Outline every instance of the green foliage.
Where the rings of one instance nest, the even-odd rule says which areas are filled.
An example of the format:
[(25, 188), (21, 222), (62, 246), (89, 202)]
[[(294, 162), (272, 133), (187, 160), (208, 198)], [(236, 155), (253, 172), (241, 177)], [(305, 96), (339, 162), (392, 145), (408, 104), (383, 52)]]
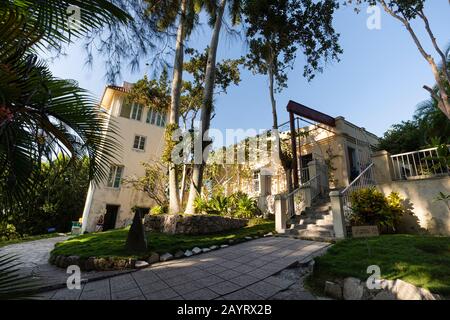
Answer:
[(195, 201), (194, 206), (197, 212), (218, 215), (226, 215), (238, 218), (250, 219), (260, 214), (260, 211), (257, 205), (257, 201), (246, 194), (239, 191), (227, 197), (222, 193), (218, 193), (214, 195), (208, 200), (198, 196)]
[(145, 74), (144, 78), (139, 80), (134, 84), (126, 98), (127, 102), (132, 103), (136, 103), (156, 110), (162, 112), (166, 112), (169, 110), (171, 97), (170, 96), (170, 89), (171, 85), (168, 79), (168, 74), (166, 69), (164, 69), (161, 74), (158, 80), (152, 79), (150, 80)]
[[(230, 239), (242, 239), (247, 236), (263, 235), (274, 230), (274, 225), (273, 221), (263, 220), (251, 220), (252, 225), (242, 228), (218, 233), (203, 235), (198, 235), (168, 234), (153, 232), (147, 232), (148, 253), (153, 252), (164, 253), (168, 252), (173, 254), (179, 250), (183, 251), (197, 246), (201, 248), (227, 243)], [(57, 244), (51, 254), (60, 254), (68, 256), (73, 255), (77, 255), (83, 258), (87, 258), (92, 256), (99, 257), (124, 257), (147, 258), (146, 254), (135, 256), (124, 250), (124, 246), (127, 236), (129, 227), (122, 229), (117, 229), (99, 233), (92, 233), (70, 238), (63, 242)]]
[(16, 228), (14, 227), (15, 226), (4, 221), (0, 221), (0, 239), (1, 241), (5, 241), (17, 239), (21, 236), (16, 232)]
[(218, 194), (212, 196), (210, 200), (208, 202), (208, 206), (207, 213), (210, 214), (223, 215), (227, 215), (229, 214), (230, 204), (229, 198), (222, 194), (218, 193)]
[[(12, 224), (21, 236), (26, 235), (46, 234), (49, 227), (55, 227), (57, 231), (62, 232), (70, 231), (72, 221), (76, 221), (81, 217), (87, 192), (89, 185), (89, 159), (86, 157), (77, 160), (67, 158), (61, 154), (51, 162), (44, 162), (40, 171), (34, 173), (35, 177), (34, 182), (26, 197), (26, 201), (10, 203), (7, 207), (11, 208), (8, 214), (0, 214), (0, 223)], [(4, 189), (7, 185), (0, 185), (0, 213), (3, 210), (7, 211)]]
[(25, 299), (30, 299), (35, 297), (37, 292), (38, 284), (31, 276), (25, 275), (21, 272), (20, 267), (22, 265), (17, 256), (6, 254), (0, 255), (0, 300)]
[(279, 91), (287, 85), (287, 70), (292, 69), (297, 55), (297, 51), (301, 50), (306, 59), (303, 76), (310, 80), (314, 77), (316, 71), (322, 72), (322, 64), (330, 60), (338, 60), (338, 56), (342, 51), (338, 43), (339, 35), (335, 31), (332, 24), (334, 10), (339, 6), (335, 0), (325, 0), (318, 2), (311, 0), (304, 1), (278, 0), (254, 0), (246, 1), (244, 7), (245, 21), (248, 26), (246, 33), (249, 42), (250, 52), (246, 58), (246, 67), (256, 73), (274, 75)]
[(207, 213), (209, 209), (209, 204), (208, 200), (200, 196), (198, 196), (194, 201), (194, 207), (197, 213)]
[(250, 198), (247, 194), (238, 191), (230, 196), (230, 200), (231, 212), (233, 212), (233, 216), (237, 218), (243, 218), (248, 219), (252, 218), (261, 213), (259, 208), (258, 208), (256, 199)]
[[(107, 177), (109, 166), (114, 160), (120, 150), (115, 134), (115, 125), (108, 120), (108, 115), (98, 111), (97, 101), (74, 81), (55, 78), (43, 60), (36, 55), (46, 50), (60, 50), (62, 46), (99, 28), (111, 25), (113, 21), (127, 22), (130, 17), (124, 12), (109, 1), (103, 0), (75, 1), (71, 0), (53, 1), (1, 1), (0, 6), (0, 83), (1, 102), (0, 115), (0, 183), (5, 185), (2, 194), (7, 201), (2, 203), (3, 207), (7, 214), (14, 214), (13, 209), (16, 203), (30, 201), (29, 190), (39, 183), (40, 175), (35, 173), (40, 171), (42, 162), (52, 162), (61, 150), (73, 158), (80, 158), (86, 154), (89, 158), (89, 177), (97, 182)], [(81, 19), (80, 28), (71, 28), (67, 23), (67, 9), (70, 5), (77, 5), (81, 10)]]
[(356, 190), (351, 194), (351, 207), (353, 212), (350, 218), (352, 225), (377, 225), (382, 229), (395, 230), (401, 217), (406, 211), (402, 204), (403, 200), (398, 193), (393, 192), (387, 197), (374, 187), (373, 187)]
[(162, 206), (158, 205), (151, 208), (150, 213), (154, 215), (159, 215), (166, 214), (168, 211), (168, 207), (166, 206)]
[(323, 256), (316, 258), (313, 273), (306, 284), (316, 289), (323, 294), (324, 284), (331, 279), (343, 279), (347, 277), (355, 277), (364, 281), (369, 277), (366, 266), (377, 265), (381, 268), (381, 278), (390, 280), (399, 279), (427, 289), (434, 293), (438, 293), (450, 298), (450, 237), (407, 235), (382, 235), (378, 237), (363, 239), (350, 239), (337, 242)]

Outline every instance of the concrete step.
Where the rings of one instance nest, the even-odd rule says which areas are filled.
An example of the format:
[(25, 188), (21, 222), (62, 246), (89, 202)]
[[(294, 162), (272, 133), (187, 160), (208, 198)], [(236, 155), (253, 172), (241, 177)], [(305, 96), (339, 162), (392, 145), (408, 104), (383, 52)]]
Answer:
[(309, 230), (302, 230), (292, 229), (294, 230), (290, 230), (290, 235), (292, 235), (302, 237), (310, 237), (329, 238), (334, 238), (334, 234), (333, 232), (329, 230), (325, 231)]

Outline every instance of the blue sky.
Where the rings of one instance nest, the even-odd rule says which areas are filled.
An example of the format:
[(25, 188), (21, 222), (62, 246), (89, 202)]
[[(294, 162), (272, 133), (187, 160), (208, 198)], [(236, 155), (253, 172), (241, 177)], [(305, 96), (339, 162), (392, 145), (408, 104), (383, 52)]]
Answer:
[[(329, 65), (310, 83), (302, 78), (303, 56), (299, 55), (294, 69), (289, 74), (288, 88), (277, 96), (279, 123), (289, 120), (286, 110), (287, 101), (293, 100), (333, 116), (343, 116), (348, 120), (380, 136), (393, 124), (411, 118), (417, 104), (428, 98), (426, 91), (422, 89), (423, 84), (434, 85), (434, 80), (429, 66), (419, 53), (408, 33), (400, 23), (382, 12), (381, 30), (370, 30), (365, 26), (368, 15), (363, 11), (358, 15), (350, 8), (343, 7), (335, 14), (335, 28), (341, 35), (340, 43), (344, 51), (340, 62)], [(212, 126), (220, 130), (239, 128), (253, 128), (257, 129), (270, 128), (272, 121), (267, 78), (242, 70), (242, 81), (239, 86), (230, 88), (227, 94), (216, 97), (217, 116), (213, 119)], [(99, 99), (106, 84), (101, 57), (96, 57), (93, 68), (84, 65), (85, 54), (79, 45), (75, 44), (68, 48), (68, 56), (59, 58), (49, 65), (55, 76), (77, 80), (81, 86), (91, 91)], [(445, 46), (450, 40), (449, 34), (450, 26), (449, 3), (445, 0), (431, 0), (426, 6), (426, 12), (430, 19), (432, 28), (441, 46)], [(247, 49), (242, 41), (222, 33), (221, 37), (218, 58), (238, 58), (246, 53)], [(193, 34), (190, 40), (190, 46), (202, 50), (209, 42), (211, 31), (206, 24)], [(124, 78), (116, 82), (120, 84), (123, 80), (133, 82), (142, 77), (145, 70), (131, 74), (127, 65), (123, 67)], [(420, 28), (419, 36), (426, 41), (426, 47), (431, 52), (430, 44), (420, 23), (416, 23)]]

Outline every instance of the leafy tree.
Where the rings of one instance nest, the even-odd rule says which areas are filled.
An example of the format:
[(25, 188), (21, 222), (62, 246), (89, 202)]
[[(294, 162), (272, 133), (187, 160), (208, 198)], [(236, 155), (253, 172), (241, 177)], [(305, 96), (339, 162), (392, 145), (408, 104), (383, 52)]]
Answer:
[[(183, 81), (182, 91), (180, 99), (180, 114), (183, 120), (185, 130), (189, 131), (195, 137), (195, 133), (194, 122), (201, 107), (203, 99), (203, 89), (205, 85), (205, 81), (208, 47), (203, 53), (193, 49), (186, 49), (185, 51), (190, 57), (189, 61), (185, 62), (183, 69), (192, 76), (192, 81)], [(159, 80), (150, 80), (146, 77), (136, 82), (130, 92), (128, 99), (135, 102), (160, 110), (168, 110), (170, 105), (169, 82), (166, 72), (163, 72)], [(217, 72), (217, 76), (215, 80), (215, 89), (214, 94), (226, 93), (229, 86), (233, 84), (236, 85), (241, 81), (239, 67), (243, 63), (243, 59), (226, 59), (216, 64)], [(184, 162), (182, 166), (182, 174), (181, 181), (177, 180), (176, 186), (180, 188), (179, 195), (182, 204), (185, 186), (192, 171), (188, 169), (191, 166), (193, 151)], [(171, 160), (172, 150), (176, 143), (172, 138), (172, 134), (176, 127), (166, 128), (166, 147), (163, 156), (163, 161), (170, 164)], [(180, 168), (177, 166), (174, 168), (178, 171)], [(214, 112), (209, 116), (214, 117)]]
[[(450, 76), (448, 65), (448, 49), (444, 50), (440, 47), (432, 30), (430, 22), (425, 12), (425, 0), (346, 0), (346, 2), (359, 4), (363, 3), (367, 3), (371, 5), (379, 5), (391, 16), (401, 22), (408, 32), (417, 48), (422, 56), (430, 65), (438, 90), (434, 90), (427, 85), (422, 87), (429, 92), (433, 99), (437, 101), (438, 108), (450, 119), (450, 100), (449, 96)], [(429, 38), (434, 49), (439, 57), (441, 68), (429, 51), (424, 47), (424, 41), (419, 38), (417, 32), (411, 24), (411, 22), (417, 19), (422, 20), (426, 34)]]
[(132, 186), (136, 190), (143, 192), (159, 206), (162, 207), (167, 207), (168, 203), (167, 190), (168, 181), (166, 168), (163, 164), (158, 161), (153, 161), (140, 164), (145, 168), (145, 173), (143, 177), (130, 176), (123, 178), (123, 184)]
[[(211, 117), (213, 110), (213, 100), (216, 77), (216, 59), (220, 34), (223, 22), (223, 18), (225, 10), (228, 6), (228, 11), (230, 16), (232, 25), (238, 24), (241, 19), (242, 0), (215, 0), (211, 2), (210, 21), (213, 26), (213, 31), (208, 51), (203, 98), (202, 102), (201, 111), (200, 127), (198, 139), (207, 140), (202, 145), (202, 151), (211, 146), (207, 133), (210, 127)], [(198, 156), (202, 159), (196, 159), (193, 169), (188, 200), (186, 205), (185, 212), (189, 214), (195, 213), (194, 202), (197, 197), (201, 194), (203, 179), (203, 173), (207, 159), (205, 159), (207, 152), (203, 152)]]
[(378, 147), (378, 149), (382, 150), (386, 150), (392, 154), (398, 154), (402, 153), (421, 149), (424, 145), (424, 141), (423, 136), (418, 125), (416, 121), (403, 121), (399, 124), (394, 124), (390, 129), (385, 132), (383, 137), (380, 140)]
[[(7, 208), (28, 201), (30, 189), (35, 183), (34, 179), (38, 178), (43, 162), (53, 162), (59, 152), (63, 152), (74, 160), (86, 154), (89, 158), (89, 178), (98, 181), (107, 177), (108, 167), (120, 149), (114, 136), (114, 126), (109, 123), (105, 114), (99, 112), (94, 99), (74, 82), (53, 77), (44, 62), (36, 54), (45, 50), (58, 50), (61, 46), (85, 35), (91, 31), (113, 23), (126, 23), (130, 18), (126, 13), (107, 0), (94, 0), (82, 1), (67, 0), (61, 1), (51, 0), (47, 1), (1, 1), (0, 6), (0, 167), (0, 178), (5, 184), (4, 194)], [(67, 8), (71, 5), (76, 5), (81, 9), (79, 28), (70, 28), (67, 22)]]
[(13, 208), (10, 212), (4, 207), (5, 201), (4, 202), (6, 183), (0, 186), (1, 201), (0, 208), (0, 212), (7, 212), (9, 213), (0, 215), (0, 223), (7, 223), (12, 225), (20, 235), (39, 234), (46, 233), (48, 228), (56, 228), (57, 231), (64, 232), (70, 231), (72, 221), (77, 221), (82, 215), (84, 203), (89, 184), (89, 160), (86, 156), (81, 159), (73, 160), (60, 154), (53, 162), (46, 162), (42, 164), (42, 169), (33, 173), (34, 177), (32, 186), (29, 190), (27, 194), (26, 202), (13, 204)]
[(336, 34), (332, 25), (334, 11), (338, 6), (336, 2), (332, 0), (315, 1), (309, 0), (298, 1), (286, 0), (250, 0), (245, 2), (244, 11), (247, 28), (246, 35), (249, 41), (250, 52), (246, 55), (246, 67), (255, 73), (268, 75), (269, 83), (269, 91), (271, 100), (273, 120), (273, 129), (278, 129), (278, 125), (275, 96), (275, 92), (279, 92), (287, 87), (288, 70), (293, 68), (299, 50), (301, 50), (306, 59), (303, 76), (310, 80), (314, 78), (316, 72), (323, 72), (322, 62), (330, 60), (338, 60), (338, 56), (342, 51), (338, 43), (339, 34)]
[(306, 59), (303, 76), (310, 81), (314, 78), (316, 72), (323, 72), (322, 64), (330, 60), (338, 60), (338, 56), (342, 51), (338, 43), (339, 35), (335, 31), (332, 24), (334, 11), (339, 5), (333, 0), (314, 1), (310, 0), (297, 1), (289, 0), (248, 0), (244, 5), (245, 22), (248, 26), (245, 34), (249, 40), (250, 51), (246, 57), (246, 67), (254, 73), (267, 75), (269, 82), (269, 92), (272, 110), (274, 136), (275, 136), (274, 160), (281, 164), (285, 172), (288, 192), (293, 191), (292, 180), (292, 155), (286, 142), (281, 142), (278, 132), (278, 120), (275, 93), (280, 92), (287, 87), (288, 70), (293, 68), (299, 50), (301, 50)]
[[(178, 21), (172, 82), (171, 101), (169, 111), (169, 125), (167, 129), (168, 133), (179, 127), (180, 102), (183, 83), (182, 78), (183, 74), (184, 52), (184, 43), (187, 37), (189, 36), (198, 20), (198, 15), (205, 1), (191, 0), (178, 0), (164, 1), (156, 0), (148, 2), (152, 3), (151, 12), (158, 17), (158, 24), (161, 29), (166, 29)], [(178, 186), (178, 171), (175, 164), (169, 161), (169, 210), (172, 214), (180, 212), (180, 196)]]

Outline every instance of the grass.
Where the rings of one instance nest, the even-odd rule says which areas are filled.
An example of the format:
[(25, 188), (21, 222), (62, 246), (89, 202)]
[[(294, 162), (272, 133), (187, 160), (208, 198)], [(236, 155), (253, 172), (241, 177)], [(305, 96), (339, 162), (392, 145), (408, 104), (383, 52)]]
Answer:
[(48, 234), (38, 235), (32, 236), (28, 236), (20, 238), (8, 240), (0, 240), (0, 247), (3, 247), (8, 245), (26, 242), (38, 240), (43, 239), (51, 238), (60, 236), (60, 234), (58, 233), (50, 233)]
[[(179, 250), (186, 250), (195, 247), (205, 248), (214, 245), (226, 244), (229, 239), (242, 239), (247, 236), (263, 235), (274, 230), (274, 222), (266, 220), (259, 219), (251, 221), (247, 227), (235, 230), (219, 233), (204, 235), (174, 235), (152, 232), (147, 233), (148, 252), (147, 257), (150, 252), (164, 253), (168, 252), (172, 254)], [(92, 256), (99, 257), (110, 257), (125, 258), (130, 257), (137, 258), (146, 256), (146, 254), (139, 255), (128, 252), (124, 249), (128, 231), (128, 227), (99, 233), (95, 233), (78, 236), (57, 244), (52, 252), (53, 254), (62, 255), (76, 255), (82, 258), (87, 258)]]
[(364, 280), (368, 278), (367, 267), (371, 265), (378, 265), (381, 270), (381, 277), (385, 279), (401, 279), (417, 286), (425, 288), (434, 293), (441, 294), (446, 297), (450, 297), (450, 237), (417, 236), (413, 235), (384, 235), (379, 237), (366, 239), (355, 239), (343, 240), (335, 245), (323, 256), (316, 258), (313, 274), (308, 278), (306, 283), (309, 288), (319, 294), (323, 294), (324, 281), (331, 281), (351, 276)]

